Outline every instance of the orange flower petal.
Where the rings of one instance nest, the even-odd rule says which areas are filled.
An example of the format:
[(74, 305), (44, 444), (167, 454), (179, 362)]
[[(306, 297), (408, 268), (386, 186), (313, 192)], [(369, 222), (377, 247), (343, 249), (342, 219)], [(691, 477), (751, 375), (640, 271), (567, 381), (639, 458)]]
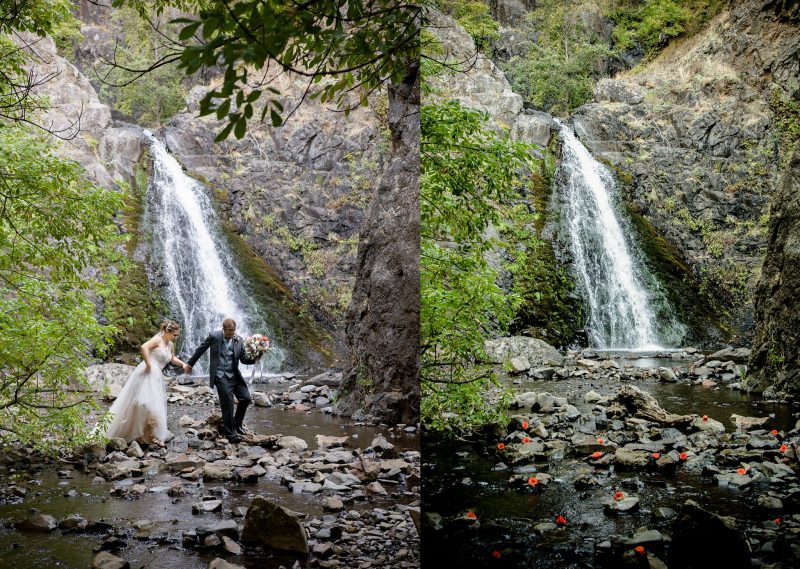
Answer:
[(566, 525), (567, 524), (567, 520), (562, 515), (558, 515), (556, 518), (555, 522), (557, 526), (562, 527)]
[(624, 497), (624, 493), (620, 491), (618, 491), (614, 493), (613, 498), (615, 501), (619, 501), (623, 499)]
[(781, 518), (777, 518), (772, 521), (777, 525), (780, 525), (781, 523)]
[(781, 453), (785, 453), (788, 449), (787, 445), (786, 444), (782, 444), (779, 449), (779, 450)]
[(498, 443), (497, 448), (499, 450), (504, 450), (505, 448), (505, 444), (503, 443)]
[(745, 475), (747, 471), (745, 468), (738, 468), (737, 471), (737, 473), (741, 475)]
[(597, 442), (598, 444), (603, 445), (604, 443), (604, 439), (600, 438), (597, 438)]
[(777, 430), (773, 429), (770, 433), (771, 435), (776, 436), (779, 434)]
[(528, 437), (524, 437), (522, 442), (524, 443), (522, 444), (526, 444), (530, 443), (530, 439)]
[(599, 451), (595, 451), (597, 452), (592, 453), (591, 458), (596, 459), (600, 459), (598, 458), (602, 457), (603, 453)]
[(651, 454), (652, 458), (656, 460), (660, 458), (660, 453), (656, 452), (655, 452)]
[(679, 455), (680, 460), (686, 460), (688, 456), (686, 452), (681, 452)]
[(636, 547), (635, 547), (634, 551), (638, 554), (641, 555), (645, 555), (646, 552), (644, 547), (640, 545)]
[(500, 559), (501, 558), (501, 554), (498, 550), (494, 550), (491, 555), (492, 555), (492, 557), (496, 559)]
[(535, 477), (530, 477), (528, 480), (528, 484), (533, 487), (539, 484), (539, 482), (537, 478)]
[(529, 425), (527, 421), (523, 421), (522, 423), (522, 427), (523, 429), (527, 429)]
[(703, 421), (708, 421), (708, 417), (707, 415), (703, 415), (702, 418)]
[(477, 517), (475, 513), (471, 511), (468, 511), (466, 515), (467, 518), (473, 520), (477, 520)]

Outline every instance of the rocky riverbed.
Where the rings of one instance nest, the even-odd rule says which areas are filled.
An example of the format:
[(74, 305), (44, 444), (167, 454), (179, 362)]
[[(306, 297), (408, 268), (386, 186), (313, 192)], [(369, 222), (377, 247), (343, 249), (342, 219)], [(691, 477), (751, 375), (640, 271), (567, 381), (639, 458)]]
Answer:
[(791, 406), (733, 389), (745, 371), (746, 349), (702, 354), (693, 349), (647, 354), (607, 354), (587, 351), (562, 354), (524, 340), (505, 340), (487, 346), (487, 353), (505, 361), (504, 382), (515, 391), (508, 424), (487, 425), (483, 431), (459, 442), (424, 439), (423, 490), (423, 560), (467, 567), (752, 567), (794, 567), (800, 565), (800, 480), (798, 476), (798, 418)]
[[(336, 394), (334, 372), (303, 382), (290, 375), (266, 377), (253, 388), (255, 405), (249, 409), (246, 423), (253, 434), (236, 446), (217, 435), (216, 395), (205, 385), (185, 384), (186, 379), (172, 378), (168, 386), (169, 427), (175, 436), (164, 448), (112, 439), (106, 446), (92, 444), (56, 461), (25, 448), (6, 449), (0, 457), (0, 547), (7, 552), (3, 561), (15, 567), (149, 567), (213, 568), (256, 567), (417, 567), (419, 563), (419, 442), (417, 426), (372, 427), (342, 420), (325, 413)], [(105, 384), (111, 393), (128, 366), (94, 368), (97, 388)]]

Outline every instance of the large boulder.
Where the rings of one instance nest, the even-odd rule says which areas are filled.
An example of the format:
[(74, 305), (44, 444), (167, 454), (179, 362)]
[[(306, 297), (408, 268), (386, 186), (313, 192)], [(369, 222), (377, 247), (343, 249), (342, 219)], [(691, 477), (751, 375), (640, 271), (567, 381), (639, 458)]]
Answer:
[(685, 569), (707, 569), (711, 567), (724, 567), (728, 569), (750, 569), (751, 550), (747, 540), (736, 524), (734, 518), (719, 516), (703, 509), (695, 501), (687, 500), (673, 524), (672, 545), (670, 549), (669, 566)]
[(255, 496), (247, 512), (241, 536), (241, 543), (261, 546), (268, 550), (305, 555), (309, 553), (306, 533), (297, 513), (273, 503), (260, 496)]
[(549, 365), (562, 365), (564, 358), (555, 348), (542, 340), (523, 336), (513, 336), (485, 341), (484, 347), (487, 358), (493, 362), (500, 363), (517, 358), (526, 359), (530, 367)]
[(85, 374), (93, 390), (99, 393), (106, 392), (111, 399), (116, 399), (130, 375), (135, 368), (127, 365), (114, 363), (105, 363), (107, 364), (92, 365), (87, 368)]

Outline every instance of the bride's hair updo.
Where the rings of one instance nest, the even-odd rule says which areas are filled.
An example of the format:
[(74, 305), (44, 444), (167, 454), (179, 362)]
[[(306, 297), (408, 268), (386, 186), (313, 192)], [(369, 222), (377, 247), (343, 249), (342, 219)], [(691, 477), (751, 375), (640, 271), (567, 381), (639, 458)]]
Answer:
[(173, 333), (177, 332), (180, 328), (178, 324), (175, 321), (167, 319), (162, 322), (160, 326), (160, 332), (164, 333), (166, 332)]

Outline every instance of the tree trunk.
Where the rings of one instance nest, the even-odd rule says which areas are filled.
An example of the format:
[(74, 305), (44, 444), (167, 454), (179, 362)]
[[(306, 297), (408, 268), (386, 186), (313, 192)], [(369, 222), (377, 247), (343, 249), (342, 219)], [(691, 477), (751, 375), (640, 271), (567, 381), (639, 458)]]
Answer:
[(419, 421), (419, 317), (420, 295), (419, 280), (420, 234), (419, 206), (420, 140), (419, 107), (419, 65), (415, 62), (401, 83), (389, 86), (389, 109), (388, 118), (392, 141), (391, 155), (371, 200), (359, 240), (356, 277), (351, 302), (347, 311), (345, 332), (350, 353), (350, 365), (343, 375), (340, 397), (336, 405), (337, 413), (362, 420), (411, 423)]

